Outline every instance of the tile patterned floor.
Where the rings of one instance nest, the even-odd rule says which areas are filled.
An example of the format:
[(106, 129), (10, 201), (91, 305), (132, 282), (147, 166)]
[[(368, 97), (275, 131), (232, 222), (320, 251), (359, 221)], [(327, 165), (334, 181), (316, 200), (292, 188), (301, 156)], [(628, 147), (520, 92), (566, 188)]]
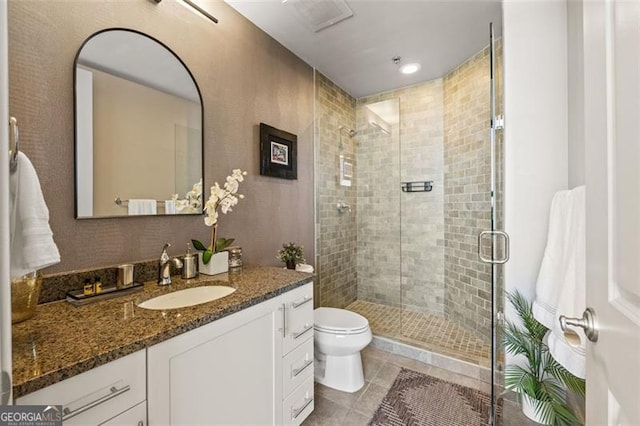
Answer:
[[(354, 393), (341, 392), (315, 383), (314, 410), (308, 418), (303, 422), (303, 426), (362, 426), (367, 425), (400, 371), (401, 366), (454, 383), (480, 390), (484, 392), (490, 392), (490, 385), (480, 380), (457, 374), (411, 359), (374, 348), (368, 347), (362, 353), (365, 383), (362, 389)], [(504, 426), (533, 426), (537, 424), (525, 418), (518, 406), (509, 401), (504, 401)]]
[(414, 346), (484, 366), (490, 365), (491, 353), (491, 347), (470, 332), (450, 321), (442, 317), (419, 312), (410, 311), (395, 307), (358, 300), (345, 308), (364, 316), (368, 319), (374, 335), (389, 337)]

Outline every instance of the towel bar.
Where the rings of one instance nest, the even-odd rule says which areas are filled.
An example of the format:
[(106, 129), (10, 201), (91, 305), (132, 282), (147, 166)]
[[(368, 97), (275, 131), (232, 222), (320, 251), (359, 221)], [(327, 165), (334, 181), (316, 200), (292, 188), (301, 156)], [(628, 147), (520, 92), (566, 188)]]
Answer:
[[(9, 122), (9, 131), (10, 157), (10, 172), (14, 173), (17, 168), (17, 157), (19, 150), (19, 130), (17, 125), (17, 121), (15, 117), (10, 117)], [(13, 141), (13, 149), (11, 149), (11, 144)]]
[[(117, 205), (121, 207), (127, 207), (129, 202), (129, 200), (127, 199), (123, 200), (119, 197), (117, 197), (114, 201), (116, 205)], [(165, 201), (163, 200), (155, 200), (159, 207), (160, 206), (164, 207), (165, 205)]]

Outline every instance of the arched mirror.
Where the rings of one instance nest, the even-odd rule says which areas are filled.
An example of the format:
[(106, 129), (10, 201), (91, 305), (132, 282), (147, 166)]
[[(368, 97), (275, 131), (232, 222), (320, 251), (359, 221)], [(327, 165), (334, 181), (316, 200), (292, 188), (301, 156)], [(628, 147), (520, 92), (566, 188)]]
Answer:
[(107, 29), (94, 34), (83, 43), (76, 57), (74, 71), (75, 96), (76, 218), (92, 218), (145, 215), (202, 214), (203, 153), (203, 111), (201, 94), (193, 76), (182, 61), (163, 44), (147, 35), (129, 29)]

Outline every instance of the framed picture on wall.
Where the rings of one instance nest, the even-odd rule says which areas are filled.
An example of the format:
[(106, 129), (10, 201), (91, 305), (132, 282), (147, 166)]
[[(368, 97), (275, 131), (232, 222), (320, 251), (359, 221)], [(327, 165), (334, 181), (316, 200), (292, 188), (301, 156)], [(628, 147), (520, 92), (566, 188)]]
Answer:
[(297, 179), (297, 136), (293, 134), (275, 128), (260, 122), (260, 175), (269, 176), (287, 179)]

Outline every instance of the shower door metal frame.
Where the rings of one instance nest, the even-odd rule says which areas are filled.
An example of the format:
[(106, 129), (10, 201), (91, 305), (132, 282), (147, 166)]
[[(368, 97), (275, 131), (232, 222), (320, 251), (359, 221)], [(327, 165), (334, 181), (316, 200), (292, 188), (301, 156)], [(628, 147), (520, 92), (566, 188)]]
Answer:
[[(509, 259), (509, 237), (506, 232), (496, 229), (498, 225), (498, 214), (496, 200), (498, 191), (496, 177), (497, 173), (496, 162), (497, 149), (496, 144), (496, 131), (504, 127), (504, 118), (496, 115), (496, 99), (495, 44), (493, 23), (489, 23), (490, 94), (490, 192), (491, 214), (491, 229), (480, 232), (478, 236), (478, 256), (481, 261), (491, 265), (491, 293), (492, 297), (491, 306), (491, 388), (491, 402), (489, 424), (496, 425), (496, 400), (498, 395), (496, 389), (496, 375), (498, 371), (498, 359), (499, 349), (498, 338), (499, 298), (503, 296), (499, 288), (499, 275), (500, 269)], [(491, 258), (484, 257), (482, 250), (483, 236), (491, 236)], [(497, 242), (499, 238), (503, 238), (503, 254), (500, 256)]]

